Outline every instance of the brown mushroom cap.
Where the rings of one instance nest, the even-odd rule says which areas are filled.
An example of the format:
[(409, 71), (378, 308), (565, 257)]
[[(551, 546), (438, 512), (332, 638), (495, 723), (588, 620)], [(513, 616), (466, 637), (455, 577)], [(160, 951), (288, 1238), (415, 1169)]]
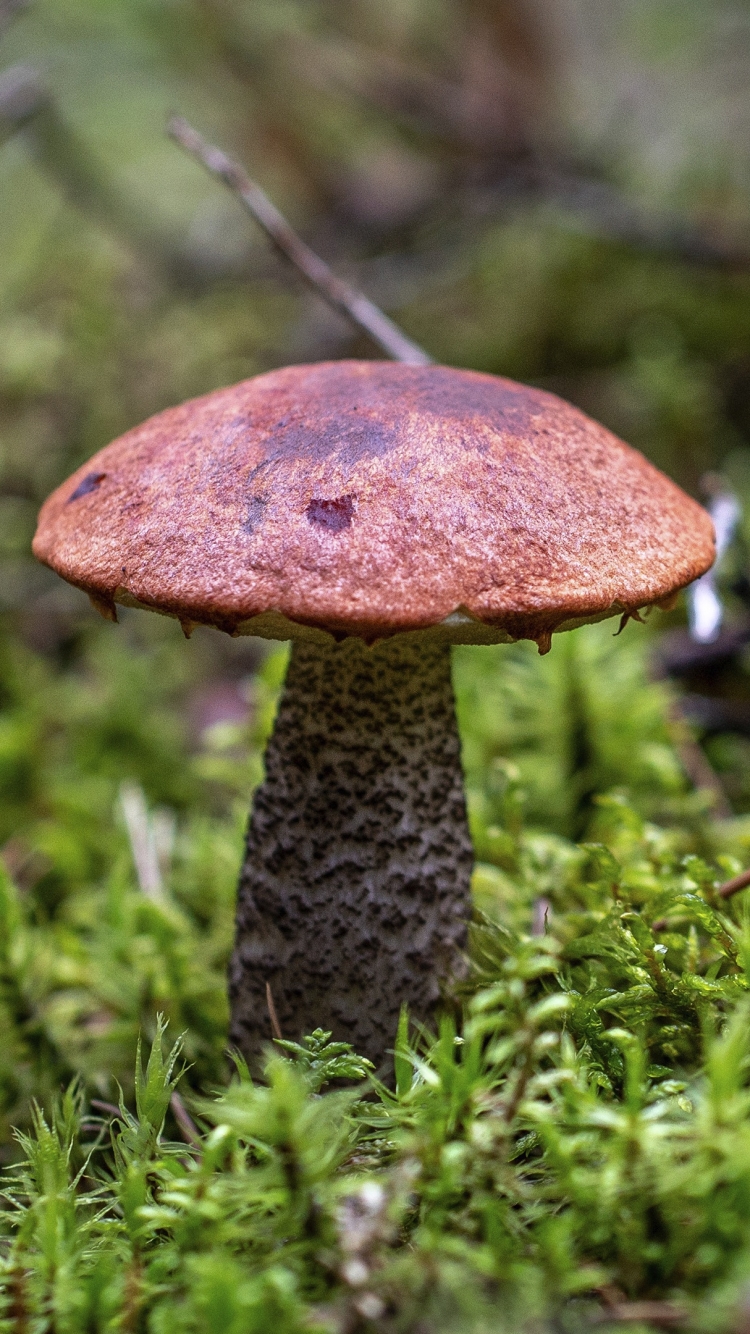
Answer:
[(282, 638), (318, 631), (373, 639), (428, 628), (456, 642), (491, 642), (530, 637), (546, 649), (552, 631), (665, 602), (709, 567), (714, 559), (714, 533), (708, 514), (641, 455), (575, 408), (549, 393), (486, 374), (443, 367), (353, 361), (287, 367), (163, 411), (103, 449), (54, 492), (41, 511), (33, 552), (114, 616), (114, 603), (136, 605), (226, 630)]

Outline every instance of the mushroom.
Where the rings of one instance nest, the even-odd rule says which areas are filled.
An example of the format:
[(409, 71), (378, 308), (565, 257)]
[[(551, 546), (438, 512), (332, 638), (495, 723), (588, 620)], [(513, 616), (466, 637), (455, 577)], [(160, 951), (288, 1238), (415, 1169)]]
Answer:
[(101, 613), (115, 620), (117, 602), (178, 617), (187, 636), (200, 623), (230, 632), (293, 640), (286, 681), (247, 835), (230, 978), (233, 1041), (253, 1059), (272, 1033), (269, 1007), (287, 1038), (322, 1027), (349, 1041), (382, 1071), (403, 1002), (416, 1021), (431, 1022), (447, 985), (463, 973), (472, 863), (451, 682), (450, 645), (534, 640), (545, 654), (553, 633), (616, 615), (624, 622), (652, 605), (671, 607), (676, 593), (712, 565), (713, 528), (707, 513), (642, 456), (555, 395), (486, 374), (431, 365), (349, 361), (283, 368), (162, 412), (100, 451), (46, 500), (34, 543), (35, 555), (89, 595)]

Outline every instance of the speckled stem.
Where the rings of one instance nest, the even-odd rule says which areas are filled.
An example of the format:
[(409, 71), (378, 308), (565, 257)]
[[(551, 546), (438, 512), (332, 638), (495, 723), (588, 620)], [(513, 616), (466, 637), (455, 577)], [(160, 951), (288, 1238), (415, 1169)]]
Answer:
[(265, 984), (270, 986), (283, 1037), (296, 1039), (320, 1026), (373, 1060), (382, 1077), (388, 1074), (400, 1007), (406, 1001), (414, 1020), (432, 1023), (445, 983), (461, 974), (470, 908), (471, 846), (467, 824), (448, 645), (403, 635), (371, 647), (354, 637), (329, 647), (300, 642), (294, 644), (274, 732), (266, 748), (266, 779), (255, 796), (239, 890), (236, 943), (230, 969), (231, 1039), (252, 1061), (272, 1036)]

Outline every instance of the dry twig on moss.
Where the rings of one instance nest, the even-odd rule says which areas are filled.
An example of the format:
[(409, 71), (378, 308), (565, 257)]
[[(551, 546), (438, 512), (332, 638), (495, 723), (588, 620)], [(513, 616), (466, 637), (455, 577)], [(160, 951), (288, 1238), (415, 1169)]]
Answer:
[(427, 365), (433, 361), (426, 352), (411, 340), (365, 295), (335, 275), (328, 265), (299, 237), (269, 198), (238, 164), (216, 147), (209, 144), (182, 117), (173, 117), (168, 124), (168, 134), (193, 156), (211, 173), (223, 181), (241, 201), (278, 249), (319, 295), (363, 332), (391, 359), (408, 364)]
[(748, 869), (720, 885), (717, 891), (719, 897), (724, 898), (728, 898), (750, 885), (750, 869)]

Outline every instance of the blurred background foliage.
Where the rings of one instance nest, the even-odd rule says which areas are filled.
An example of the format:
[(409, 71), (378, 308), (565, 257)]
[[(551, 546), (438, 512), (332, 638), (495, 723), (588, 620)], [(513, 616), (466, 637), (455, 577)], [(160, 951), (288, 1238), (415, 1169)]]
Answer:
[[(183, 1029), (196, 1087), (223, 1080), (226, 1007), (223, 982), (242, 829), (284, 667), (284, 649), (201, 630), (186, 644), (176, 624), (123, 611), (118, 629), (99, 621), (82, 596), (33, 562), (29, 548), (38, 506), (54, 485), (107, 440), (166, 405), (287, 362), (375, 353), (284, 268), (235, 202), (164, 136), (166, 115), (177, 110), (241, 160), (336, 271), (358, 283), (438, 359), (520, 378), (564, 394), (636, 445), (695, 495), (713, 471), (750, 502), (750, 10), (735, 0), (137, 0), (0, 0), (0, 839), (17, 957), (2, 962), (7, 1039), (0, 1060), (0, 1140), (29, 1104), (77, 1070), (105, 1098), (118, 1078), (129, 1090), (138, 1026), (152, 1035), (158, 1010)], [(731, 642), (724, 657), (694, 670), (682, 693), (714, 701), (711, 716), (684, 707), (669, 671), (685, 647), (682, 609), (614, 638), (607, 624), (558, 639), (545, 660), (530, 647), (458, 650), (454, 663), (481, 903), (513, 911), (513, 886), (529, 874), (546, 894), (576, 839), (607, 837), (605, 794), (626, 794), (637, 814), (674, 833), (677, 848), (740, 868), (750, 857), (750, 682), (745, 643), (750, 505), (721, 575)]]

